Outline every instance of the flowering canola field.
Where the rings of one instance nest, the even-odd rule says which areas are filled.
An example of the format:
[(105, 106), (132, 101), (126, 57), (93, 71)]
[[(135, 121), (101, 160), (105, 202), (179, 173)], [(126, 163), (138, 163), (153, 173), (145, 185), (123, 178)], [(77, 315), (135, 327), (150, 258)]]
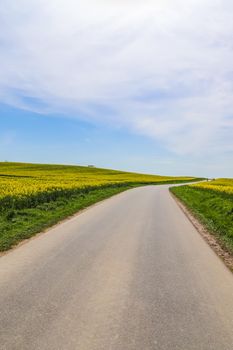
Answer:
[(11, 163), (5, 162), (0, 164), (0, 210), (12, 208), (22, 209), (23, 208), (34, 207), (38, 204), (44, 202), (54, 200), (60, 196), (69, 196), (73, 194), (82, 193), (91, 189), (112, 186), (121, 186), (129, 184), (172, 183), (183, 181), (189, 181), (195, 179), (190, 177), (174, 177), (151, 175), (147, 175), (103, 169), (77, 166), (52, 165), (17, 163)]
[(219, 178), (221, 179), (211, 180), (213, 181), (204, 182), (196, 184), (190, 185), (193, 187), (200, 189), (211, 190), (228, 194), (233, 195), (233, 179), (229, 179)]

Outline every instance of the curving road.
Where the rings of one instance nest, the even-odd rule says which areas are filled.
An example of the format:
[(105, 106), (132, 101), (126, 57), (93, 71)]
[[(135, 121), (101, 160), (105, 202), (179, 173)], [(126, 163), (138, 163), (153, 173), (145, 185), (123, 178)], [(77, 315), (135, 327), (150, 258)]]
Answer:
[(21, 246), (0, 258), (0, 350), (11, 350), (16, 349), (29, 350), (188, 350), (233, 350), (233, 276), (200, 236), (169, 194), (167, 186), (150, 186), (135, 189), (122, 193), (91, 208)]

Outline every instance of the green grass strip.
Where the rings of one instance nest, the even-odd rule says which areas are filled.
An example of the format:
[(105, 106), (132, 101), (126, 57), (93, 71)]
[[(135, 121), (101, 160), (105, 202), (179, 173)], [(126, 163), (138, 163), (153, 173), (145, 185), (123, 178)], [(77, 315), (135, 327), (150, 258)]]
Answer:
[(10, 210), (0, 214), (0, 251), (6, 251), (21, 241), (27, 239), (49, 227), (85, 208), (99, 201), (103, 200), (132, 187), (130, 186), (113, 187), (97, 189), (93, 190), (86, 194), (75, 194), (68, 197), (61, 197), (49, 202), (40, 204), (34, 208), (30, 208)]
[(217, 239), (223, 248), (227, 249), (233, 255), (233, 196), (216, 191), (197, 188), (189, 186), (171, 187), (171, 192), (187, 206), (191, 211), (194, 215)]
[[(0, 251), (6, 251), (21, 241), (27, 239), (49, 227), (87, 207), (97, 202), (112, 196), (128, 189), (140, 186), (151, 185), (148, 183), (120, 183), (102, 187), (92, 188), (86, 188), (85, 190), (74, 192), (64, 192), (55, 193), (53, 197), (47, 196), (41, 197), (36, 201), (20, 201), (10, 202), (9, 207), (5, 206), (0, 211)], [(166, 184), (166, 182), (156, 182), (152, 185)], [(185, 180), (178, 181), (176, 180), (171, 183), (179, 183)]]

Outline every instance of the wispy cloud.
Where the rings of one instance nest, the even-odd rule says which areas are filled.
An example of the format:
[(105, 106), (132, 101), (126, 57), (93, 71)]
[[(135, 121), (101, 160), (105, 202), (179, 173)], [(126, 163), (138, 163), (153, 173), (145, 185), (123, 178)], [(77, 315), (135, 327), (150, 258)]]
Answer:
[(143, 0), (88, 0), (84, 1), (70, 0), (30, 0), (2, 0), (0, 14), (1, 29), (0, 34), (0, 101), (16, 106), (46, 113), (59, 112), (96, 122), (124, 128), (159, 140), (164, 147), (178, 154), (184, 154), (218, 152), (232, 152), (233, 78), (233, 2), (226, 0), (165, 0), (161, 1)]

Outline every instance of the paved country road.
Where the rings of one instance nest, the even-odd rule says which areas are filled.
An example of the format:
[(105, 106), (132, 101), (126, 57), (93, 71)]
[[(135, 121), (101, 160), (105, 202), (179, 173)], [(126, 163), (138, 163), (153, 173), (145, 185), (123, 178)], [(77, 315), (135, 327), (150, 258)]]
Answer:
[(21, 246), (0, 258), (0, 348), (6, 350), (16, 349), (29, 350), (47, 349), (52, 350), (209, 350), (233, 350), (233, 276), (200, 236), (169, 194), (168, 186), (149, 186), (124, 192), (93, 207)]

